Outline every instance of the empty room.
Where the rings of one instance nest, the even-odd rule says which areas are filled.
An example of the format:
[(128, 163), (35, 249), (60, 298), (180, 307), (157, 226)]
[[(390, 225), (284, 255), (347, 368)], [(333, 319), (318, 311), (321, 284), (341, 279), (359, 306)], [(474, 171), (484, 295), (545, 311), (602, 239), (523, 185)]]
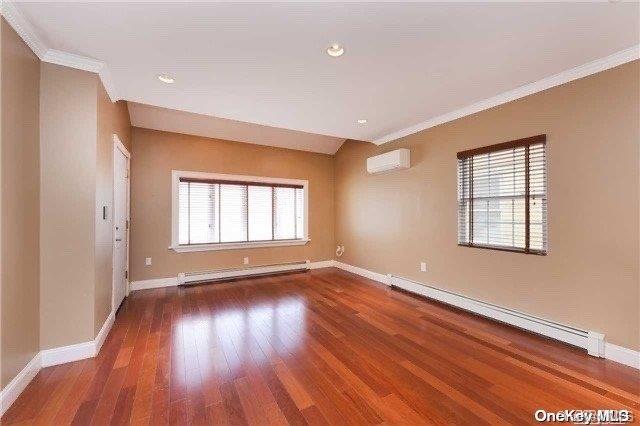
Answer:
[(640, 422), (640, 2), (388, 2), (53, 2), (1, 1), (0, 30), (0, 423), (4, 425), (161, 425), (322, 425), (539, 424), (628, 424)]

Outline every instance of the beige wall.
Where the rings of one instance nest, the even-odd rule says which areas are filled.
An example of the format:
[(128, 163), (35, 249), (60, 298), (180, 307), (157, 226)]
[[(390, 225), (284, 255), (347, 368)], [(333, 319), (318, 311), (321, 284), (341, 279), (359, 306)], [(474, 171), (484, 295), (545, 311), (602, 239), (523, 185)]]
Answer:
[[(112, 103), (96, 74), (51, 64), (43, 63), (41, 81), (41, 219), (41, 311), (40, 316), (41, 348), (45, 349), (93, 340), (102, 327), (111, 310), (112, 268), (113, 145), (112, 135), (116, 133), (127, 147), (131, 145), (131, 130), (126, 102)], [(103, 221), (102, 206), (107, 206), (108, 219)]]
[[(1, 192), (1, 188), (0, 191), (0, 391), (5, 386), (5, 379), (2, 372), (3, 368), (3, 364), (4, 350), (2, 326), (3, 312), (2, 306), (3, 302), (2, 291), (3, 286), (2, 285), (3, 266), (2, 257), (2, 246), (1, 242), (3, 233), (2, 232), (2, 210), (3, 206)], [(4, 37), (2, 36), (6, 23), (2, 17), (0, 17), (0, 139), (2, 136), (2, 101), (3, 97), (2, 92), (2, 77), (3, 51), (2, 46)], [(1, 139), (0, 140), (0, 188), (2, 184), (2, 158)], [(8, 375), (6, 381), (9, 382), (13, 376)]]
[(35, 355), (39, 349), (39, 196), (39, 90), (40, 68), (39, 60), (6, 22), (0, 17), (1, 45), (1, 145), (1, 252), (1, 334), (2, 338), (0, 387), (4, 387)]
[[(381, 273), (391, 273), (574, 326), (604, 332), (609, 342), (638, 350), (640, 346), (639, 205), (640, 71), (637, 61), (514, 102), (418, 133), (379, 147), (367, 143), (347, 141), (335, 157), (336, 202), (336, 242), (345, 245), (346, 251), (340, 261)], [(549, 254), (543, 257), (457, 246), (456, 152), (543, 133), (548, 135)], [(400, 147), (411, 148), (412, 167), (408, 170), (373, 176), (365, 174), (366, 157)], [(419, 261), (427, 261), (427, 273), (419, 271)]]
[(41, 348), (44, 349), (89, 341), (94, 338), (95, 227), (97, 107), (97, 90), (99, 82), (96, 74), (42, 62), (41, 74), (40, 118), (41, 152), (41, 207), (40, 230), (41, 280), (40, 291), (41, 307), (40, 320)]
[[(249, 256), (251, 264), (255, 265), (302, 260), (321, 261), (333, 258), (333, 156), (191, 136), (165, 132), (134, 128), (133, 133), (131, 176), (131, 240), (130, 267), (132, 280), (174, 277), (181, 272), (240, 266), (244, 256)], [(187, 253), (176, 253), (168, 249), (171, 242), (171, 169), (301, 179), (309, 179), (309, 234), (312, 241), (304, 246), (281, 247)], [(144, 266), (145, 257), (152, 257), (153, 265), (149, 267)]]
[[(94, 335), (99, 332), (111, 311), (113, 260), (112, 220), (113, 206), (113, 136), (115, 132), (128, 150), (131, 146), (131, 126), (126, 102), (122, 101), (112, 103), (103, 86), (99, 82), (97, 97), (97, 140), (96, 161), (95, 248), (95, 268)], [(102, 206), (107, 206), (107, 219), (103, 221)]]

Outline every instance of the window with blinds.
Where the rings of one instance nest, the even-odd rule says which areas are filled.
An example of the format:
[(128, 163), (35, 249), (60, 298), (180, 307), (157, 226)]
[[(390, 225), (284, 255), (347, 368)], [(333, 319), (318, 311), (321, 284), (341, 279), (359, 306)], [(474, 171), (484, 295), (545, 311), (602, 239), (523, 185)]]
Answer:
[(178, 185), (178, 223), (179, 245), (184, 246), (190, 245), (295, 240), (305, 238), (304, 221), (304, 186), (258, 182), (241, 182), (184, 178), (180, 177)]
[(533, 137), (471, 150), (458, 153), (458, 241), (460, 245), (505, 250), (544, 255), (547, 251), (547, 213), (546, 170), (546, 135), (540, 135)]

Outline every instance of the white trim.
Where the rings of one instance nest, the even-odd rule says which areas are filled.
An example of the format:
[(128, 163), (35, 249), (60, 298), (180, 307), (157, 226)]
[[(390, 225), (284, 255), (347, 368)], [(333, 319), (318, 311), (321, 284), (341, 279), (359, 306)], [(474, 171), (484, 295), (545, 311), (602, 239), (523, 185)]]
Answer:
[(87, 57), (53, 49), (48, 49), (42, 59), (45, 62), (82, 70), (98, 74), (104, 87), (112, 102), (119, 100), (109, 69), (106, 63), (92, 58)]
[(41, 369), (41, 356), (38, 352), (29, 362), (0, 392), (0, 417), (5, 414), (5, 413)]
[(105, 340), (115, 321), (115, 313), (113, 310), (107, 318), (94, 340), (66, 346), (43, 350), (40, 352), (41, 360), (41, 366), (46, 367), (94, 357), (98, 354)]
[(380, 137), (373, 141), (376, 145), (381, 145), (435, 126), (448, 122), (485, 110), (567, 83), (638, 59), (640, 58), (640, 45), (636, 45), (629, 48), (573, 68), (497, 95), (425, 121)]
[[(587, 348), (587, 341), (591, 336), (591, 339), (599, 340), (597, 347), (600, 348), (604, 347), (604, 358), (616, 362), (638, 369), (640, 369), (640, 352), (627, 348), (615, 345), (604, 341), (604, 335), (593, 331), (587, 331), (583, 340), (577, 337), (569, 339), (576, 342), (576, 346)], [(491, 316), (466, 307), (465, 304), (471, 302), (461, 302), (457, 304), (452, 303), (456, 296), (471, 301), (475, 299), (470, 299), (463, 296), (426, 286), (426, 285), (403, 279), (402, 280), (414, 285), (405, 286), (410, 288), (400, 287), (409, 291), (453, 305), (462, 309), (469, 310), (519, 328), (526, 328), (518, 324), (521, 319), (517, 321), (508, 321), (497, 316)], [(398, 278), (391, 275), (385, 275), (358, 267), (339, 262), (334, 260), (333, 266), (358, 275), (389, 285), (395, 285)], [(567, 337), (572, 327), (560, 325), (560, 337)], [(486, 304), (504, 312), (504, 311), (517, 312), (495, 305)], [(563, 341), (555, 334), (548, 337)], [(448, 302), (444, 300), (437, 299), (436, 296), (443, 298), (449, 298)], [(530, 330), (541, 334), (545, 334), (534, 330)], [(593, 356), (599, 356), (595, 352)], [(541, 320), (551, 323), (551, 321)], [(432, 293), (431, 289), (436, 290)], [(584, 346), (579, 343), (583, 342)]]
[(302, 238), (304, 239), (288, 240), (279, 240), (269, 241), (251, 242), (225, 243), (204, 244), (190, 245), (186, 245), (174, 247), (170, 247), (168, 248), (178, 253), (189, 252), (225, 250), (258, 248), (285, 246), (293, 246), (306, 245), (311, 239)]
[(94, 340), (94, 357), (98, 354), (102, 347), (115, 321), (115, 311), (112, 311), (109, 315), (105, 321), (98, 334)]
[(333, 260), (326, 260), (324, 261), (310, 262), (308, 265), (310, 270), (311, 269), (317, 269), (333, 267), (335, 266), (335, 261)]
[(94, 348), (95, 348), (94, 341), (89, 341), (76, 344), (48, 349), (41, 351), (42, 363), (42, 367), (46, 367), (65, 363), (84, 359), (93, 357), (95, 355)]
[(77, 344), (44, 350), (37, 353), (32, 359), (8, 385), (0, 391), (0, 416), (2, 416), (14, 402), (40, 370), (41, 368), (70, 362), (88, 358), (95, 357), (99, 352), (115, 320), (115, 312), (111, 312), (105, 321), (101, 329), (94, 340)]
[[(309, 242), (309, 180), (283, 178), (226, 174), (215, 173), (172, 170), (171, 180), (172, 184), (172, 219), (171, 244), (169, 248), (177, 252), (184, 252), (249, 248), (294, 245), (303, 245)], [(179, 184), (180, 178), (185, 178), (219, 180), (223, 180), (245, 182), (253, 182), (277, 184), (298, 185), (303, 186), (304, 198), (304, 210), (303, 225), (304, 229), (302, 239), (281, 241), (249, 242), (208, 244), (188, 246), (180, 246), (179, 241)]]
[(112, 102), (117, 102), (119, 98), (107, 64), (104, 62), (91, 58), (71, 53), (49, 48), (46, 44), (37, 34), (33, 27), (24, 17), (13, 2), (2, 1), (0, 4), (2, 14), (8, 22), (37, 56), (41, 60), (45, 62), (82, 70), (92, 72), (98, 74), (105, 89)]
[(38, 36), (34, 28), (18, 10), (13, 2), (1, 1), (0, 6), (1, 14), (17, 33), (37, 56), (42, 60), (47, 52), (48, 48)]
[(98, 74), (105, 65), (103, 62), (90, 58), (66, 52), (53, 49), (47, 49), (42, 61), (54, 64), (91, 72)]
[(127, 148), (124, 145), (117, 134), (113, 133), (115, 134), (112, 134), (112, 139), (114, 143), (121, 152), (129, 159), (131, 158), (131, 155)]
[(338, 268), (361, 276), (374, 280), (386, 285), (390, 285), (390, 281), (388, 276), (386, 275), (371, 271), (358, 267), (343, 263), (338, 261), (334, 261), (334, 266)]
[[(126, 271), (130, 271), (130, 204), (130, 163), (131, 155), (118, 136), (115, 132), (112, 136), (113, 141), (112, 160), (112, 187), (111, 208), (112, 212), (110, 212), (112, 220), (111, 226), (112, 240), (112, 283), (111, 308), (113, 312), (118, 308), (115, 304), (114, 296), (116, 291), (114, 290), (115, 284), (115, 240), (116, 236), (115, 231), (115, 225), (113, 221), (115, 209), (115, 154), (117, 149), (126, 157), (127, 161), (126, 171), (127, 177), (127, 193), (126, 220), (128, 224), (126, 231)], [(130, 289), (130, 279), (126, 278), (126, 285), (125, 296), (128, 296)]]
[(131, 291), (135, 291), (148, 289), (178, 286), (178, 281), (177, 277), (170, 277), (168, 278), (163, 278), (143, 280), (136, 281), (132, 281), (130, 287), (131, 287)]
[(640, 352), (630, 349), (609, 343), (605, 343), (605, 358), (609, 359), (616, 362), (632, 367), (636, 369), (640, 369)]

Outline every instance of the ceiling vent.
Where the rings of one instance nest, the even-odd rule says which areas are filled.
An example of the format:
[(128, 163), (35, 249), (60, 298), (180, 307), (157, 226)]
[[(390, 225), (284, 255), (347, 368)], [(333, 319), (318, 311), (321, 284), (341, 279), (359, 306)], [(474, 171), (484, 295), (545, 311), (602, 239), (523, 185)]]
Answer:
[(398, 169), (408, 169), (410, 166), (410, 149), (402, 148), (372, 157), (367, 159), (367, 172), (370, 174), (375, 174)]

